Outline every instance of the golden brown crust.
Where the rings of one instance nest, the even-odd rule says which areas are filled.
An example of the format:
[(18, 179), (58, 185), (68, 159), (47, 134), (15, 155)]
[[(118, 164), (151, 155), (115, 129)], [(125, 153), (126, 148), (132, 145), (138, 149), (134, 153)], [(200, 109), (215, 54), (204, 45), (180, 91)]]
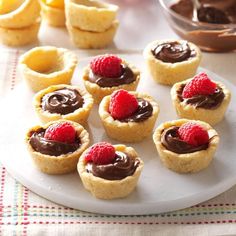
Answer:
[(68, 23), (72, 26), (80, 29), (86, 31), (99, 32), (103, 32), (110, 28), (116, 17), (117, 12), (119, 8), (115, 5), (106, 3), (99, 1), (93, 0), (95, 1), (87, 0), (67, 0), (66, 3), (66, 14)]
[(74, 70), (77, 64), (77, 59), (76, 55), (68, 50), (63, 48), (59, 48), (48, 46), (44, 46), (38, 47), (32, 49), (21, 56), (19, 63), (19, 67), (22, 74), (28, 84), (32, 89), (32, 90), (36, 92), (52, 85), (61, 84), (70, 84)]
[(35, 23), (27, 27), (21, 28), (13, 28), (15, 29), (8, 28), (4, 28), (0, 27), (0, 42), (8, 46), (22, 46), (30, 44), (36, 42), (38, 38), (38, 32), (40, 27), (41, 21), (39, 18)]
[(118, 120), (114, 120), (114, 119), (110, 114), (108, 110), (110, 102), (110, 96), (105, 96), (99, 106), (99, 115), (101, 119), (106, 132), (109, 137), (123, 142), (138, 142), (149, 136), (151, 134), (155, 124), (157, 118), (159, 113), (159, 106), (154, 99), (150, 96), (146, 94), (135, 92), (129, 92), (139, 98), (143, 98), (149, 102), (150, 102), (153, 108), (153, 112), (151, 117), (150, 117), (144, 121), (140, 122), (121, 122)]
[[(83, 125), (84, 124), (86, 123), (93, 105), (93, 99), (91, 95), (84, 90), (80, 89), (78, 86), (74, 86), (62, 84), (61, 85), (57, 85), (51, 86), (45, 89), (38, 92), (34, 97), (33, 105), (36, 113), (42, 122), (45, 123), (56, 120), (63, 119), (74, 121)], [(42, 98), (47, 94), (57, 90), (62, 89), (63, 88), (73, 89), (77, 90), (84, 100), (84, 103), (82, 107), (69, 114), (63, 115), (56, 113), (51, 113), (42, 109), (41, 104)]]
[(112, 24), (111, 27), (106, 30), (107, 31), (99, 32), (85, 31), (73, 26), (67, 21), (66, 24), (69, 34), (72, 40), (76, 47), (84, 49), (95, 49), (104, 48), (111, 44), (116, 33), (119, 23), (116, 19)]
[(29, 143), (30, 133), (37, 130), (42, 127), (45, 129), (48, 127), (52, 124), (61, 122), (66, 120), (60, 120), (58, 121), (50, 122), (42, 126), (38, 125), (31, 128), (29, 130), (26, 135), (26, 144), (29, 152), (35, 164), (39, 170), (45, 173), (50, 174), (62, 174), (69, 173), (75, 170), (79, 159), (84, 150), (88, 147), (89, 143), (89, 135), (87, 131), (80, 125), (76, 123), (71, 121), (66, 121), (71, 123), (75, 128), (78, 136), (81, 142), (81, 146), (75, 152), (58, 156), (52, 156), (44, 154), (37, 152), (33, 149)]
[(153, 139), (157, 149), (158, 153), (163, 164), (168, 168), (176, 172), (181, 173), (188, 173), (197, 172), (208, 167), (208, 166), (212, 160), (217, 148), (220, 139), (216, 131), (208, 124), (204, 122), (200, 121), (193, 121), (199, 124), (207, 130), (209, 135), (210, 139), (209, 147), (205, 150), (203, 150), (191, 153), (183, 154), (178, 154), (168, 150), (161, 142), (161, 137), (163, 130), (164, 130), (172, 126), (179, 126), (191, 120), (183, 119), (162, 123), (155, 131), (153, 135)]
[[(156, 45), (166, 42), (173, 42), (173, 40), (156, 40), (147, 45), (147, 46), (144, 50), (143, 54), (149, 71), (153, 79), (157, 82), (162, 84), (171, 85), (175, 84), (177, 82), (185, 80), (195, 75), (196, 72), (198, 67), (201, 60), (201, 52), (200, 50), (197, 46), (192, 43), (188, 42), (190, 46), (190, 48), (195, 50), (196, 52), (196, 56), (185, 61), (176, 63), (168, 63), (162, 62), (162, 61), (155, 58), (151, 51)], [(175, 40), (178, 42), (183, 42), (183, 40)]]
[(140, 72), (136, 67), (131, 64), (124, 61), (122, 62), (129, 67), (133, 72), (135, 77), (136, 77), (135, 81), (129, 84), (124, 84), (119, 86), (109, 87), (101, 87), (95, 83), (90, 82), (89, 79), (89, 74), (90, 68), (89, 66), (85, 68), (83, 74), (82, 79), (83, 79), (86, 90), (93, 96), (94, 100), (95, 103), (99, 104), (103, 98), (104, 97), (111, 94), (115, 91), (119, 89), (124, 89), (129, 91), (133, 91), (136, 90), (140, 80)]
[(183, 100), (182, 102), (179, 100), (177, 92), (180, 88), (182, 84), (184, 84), (188, 83), (191, 79), (187, 80), (182, 82), (177, 83), (172, 87), (171, 92), (171, 96), (173, 105), (175, 108), (177, 113), (180, 118), (184, 118), (197, 120), (201, 120), (210, 124), (210, 125), (214, 125), (220, 122), (223, 118), (231, 99), (231, 94), (229, 90), (220, 82), (213, 81), (222, 88), (225, 95), (224, 99), (221, 104), (220, 106), (215, 109), (211, 109), (197, 108), (190, 104), (186, 104)]
[(144, 165), (143, 161), (138, 157), (138, 155), (135, 150), (131, 147), (127, 147), (124, 145), (114, 145), (116, 151), (120, 151), (126, 153), (129, 157), (133, 158), (137, 158), (141, 162), (132, 176), (128, 176), (125, 178), (121, 180), (108, 180), (94, 176), (93, 174), (87, 172), (86, 169), (86, 164), (84, 159), (85, 157), (86, 151), (83, 153), (78, 163), (77, 169), (83, 184), (85, 188), (86, 189), (92, 193), (96, 198), (104, 199), (108, 199), (123, 198), (130, 194), (133, 191), (137, 184), (140, 175)]

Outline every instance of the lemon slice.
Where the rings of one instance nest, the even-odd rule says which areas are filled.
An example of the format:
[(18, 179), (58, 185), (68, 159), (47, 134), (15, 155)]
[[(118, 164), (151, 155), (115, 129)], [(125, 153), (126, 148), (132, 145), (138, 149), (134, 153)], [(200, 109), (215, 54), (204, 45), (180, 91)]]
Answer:
[(64, 0), (45, 0), (47, 5), (53, 7), (63, 9), (64, 7)]
[(23, 0), (0, 0), (0, 14), (5, 14), (10, 12), (16, 9), (22, 4)]

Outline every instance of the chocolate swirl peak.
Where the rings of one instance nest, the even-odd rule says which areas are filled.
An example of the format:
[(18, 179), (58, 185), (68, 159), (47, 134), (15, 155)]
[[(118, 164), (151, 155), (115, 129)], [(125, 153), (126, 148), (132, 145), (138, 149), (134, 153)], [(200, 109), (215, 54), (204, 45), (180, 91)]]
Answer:
[(209, 144), (209, 143), (203, 145), (197, 146), (193, 146), (187, 143), (180, 139), (178, 135), (178, 131), (179, 127), (175, 126), (173, 126), (165, 130), (163, 130), (161, 137), (161, 142), (164, 147), (170, 151), (180, 154), (192, 153), (198, 151), (205, 150), (208, 148)]
[(29, 142), (32, 148), (37, 152), (39, 152), (43, 154), (54, 156), (59, 156), (65, 154), (67, 154), (73, 152), (79, 148), (81, 144), (80, 140), (77, 137), (74, 143), (66, 143), (50, 140), (49, 140), (45, 138), (44, 139), (45, 129), (42, 128), (38, 130), (31, 133), (30, 136)]
[(84, 100), (77, 90), (74, 89), (64, 88), (52, 92), (45, 95), (42, 99), (41, 105), (43, 110), (47, 111), (51, 113), (57, 113), (63, 115), (68, 114), (73, 112), (77, 109), (82, 107), (84, 103)]
[(185, 84), (183, 84), (177, 92), (178, 98), (182, 103), (183, 101), (188, 104), (190, 104), (196, 107), (196, 108), (215, 109), (219, 107), (224, 99), (225, 95), (222, 88), (218, 86), (217, 87), (214, 93), (209, 95), (196, 95), (190, 98), (183, 98), (182, 93), (185, 86)]
[(114, 160), (111, 164), (101, 165), (97, 165), (92, 162), (88, 162), (86, 165), (86, 169), (88, 173), (92, 173), (93, 175), (104, 179), (111, 180), (120, 180), (132, 175), (133, 175), (139, 164), (140, 163), (138, 159), (130, 158), (127, 154), (122, 152), (116, 151)]
[(101, 87), (110, 87), (119, 86), (125, 84), (129, 84), (135, 81), (136, 79), (136, 77), (131, 69), (127, 66), (123, 64), (122, 67), (122, 72), (120, 76), (119, 77), (111, 78), (102, 77), (102, 76), (94, 74), (92, 70), (90, 70), (89, 75), (89, 81), (93, 83), (95, 83)]
[(152, 48), (152, 52), (156, 59), (160, 60), (164, 62), (170, 63), (174, 63), (181, 62), (187, 60), (191, 57), (193, 57), (197, 54), (196, 53), (195, 51), (190, 49), (189, 44), (186, 42), (184, 42), (180, 43), (176, 41), (174, 42), (168, 42), (157, 45), (153, 50)]
[(153, 112), (153, 108), (151, 104), (147, 101), (145, 99), (139, 98), (138, 99), (138, 107), (134, 114), (126, 118), (120, 120), (118, 121), (125, 122), (141, 122), (147, 119), (151, 116)]

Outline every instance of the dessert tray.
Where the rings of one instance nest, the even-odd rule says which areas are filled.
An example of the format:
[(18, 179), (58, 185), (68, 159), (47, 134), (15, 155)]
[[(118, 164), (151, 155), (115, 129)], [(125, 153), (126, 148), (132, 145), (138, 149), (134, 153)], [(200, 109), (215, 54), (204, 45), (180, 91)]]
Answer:
[[(135, 144), (131, 143), (129, 145), (135, 148), (144, 162), (145, 166), (137, 186), (134, 192), (126, 198), (114, 200), (100, 200), (95, 198), (83, 188), (80, 178), (77, 172), (70, 174), (53, 176), (44, 174), (37, 170), (30, 158), (25, 146), (24, 141), (25, 134), (28, 128), (40, 122), (39, 121), (33, 111), (32, 100), (33, 94), (23, 81), (15, 90), (1, 101), (2, 113), (1, 119), (0, 156), (1, 161), (11, 175), (24, 185), (34, 192), (54, 202), (70, 207), (86, 211), (100, 213), (118, 215), (126, 215), (151, 214), (170, 211), (187, 207), (209, 199), (221, 193), (231, 187), (236, 183), (236, 108), (233, 103), (236, 101), (236, 95), (232, 93), (232, 101), (226, 114), (225, 118), (220, 124), (215, 127), (221, 138), (219, 147), (213, 161), (207, 169), (195, 174), (179, 174), (166, 169), (161, 163), (151, 136), (140, 143)], [(118, 55), (131, 62), (143, 71), (138, 91), (147, 92), (155, 98), (160, 106), (160, 113), (156, 125), (157, 126), (162, 122), (175, 119), (177, 118), (174, 108), (172, 107), (170, 95), (170, 87), (156, 84), (145, 71), (145, 64), (142, 55), (138, 54), (130, 55)], [(90, 134), (91, 144), (100, 141), (109, 141), (113, 144), (119, 143), (109, 139), (106, 135), (99, 118), (97, 111), (98, 107), (95, 105), (89, 119), (88, 125), (86, 127)], [(74, 74), (73, 83), (83, 86), (81, 78), (81, 71), (89, 62), (91, 58), (80, 59), (79, 64)], [(208, 73), (211, 78), (217, 81), (222, 81), (232, 92), (236, 91), (236, 87), (219, 76), (200, 67), (199, 71), (204, 71)]]

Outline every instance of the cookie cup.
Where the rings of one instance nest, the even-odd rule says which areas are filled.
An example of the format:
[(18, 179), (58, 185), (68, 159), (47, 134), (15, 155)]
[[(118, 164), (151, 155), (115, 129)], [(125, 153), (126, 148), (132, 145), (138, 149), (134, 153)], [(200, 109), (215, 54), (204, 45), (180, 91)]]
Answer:
[(22, 46), (26, 45), (31, 44), (37, 41), (38, 37), (38, 33), (40, 28), (41, 23), (41, 19), (38, 19), (36, 22), (31, 25), (27, 27), (21, 28), (6, 28), (0, 27), (0, 42), (8, 46)]
[(49, 174), (64, 174), (69, 173), (76, 170), (76, 167), (79, 159), (81, 155), (86, 149), (89, 145), (89, 135), (87, 131), (79, 124), (74, 122), (68, 121), (66, 122), (70, 122), (76, 130), (77, 134), (77, 137), (80, 138), (81, 144), (81, 146), (75, 151), (71, 153), (65, 154), (58, 156), (54, 156), (43, 154), (34, 150), (30, 144), (29, 141), (32, 132), (42, 128), (46, 129), (46, 128), (55, 123), (61, 122), (66, 120), (60, 120), (55, 122), (50, 122), (42, 126), (37, 125), (29, 129), (29, 130), (26, 135), (26, 144), (33, 161), (38, 169), (43, 172)]
[[(155, 58), (155, 57), (152, 53), (152, 49), (156, 46), (160, 44), (169, 42), (173, 42), (173, 40), (156, 40), (158, 41), (154, 41), (147, 45), (147, 46), (144, 50), (143, 54), (147, 65), (148, 70), (150, 73), (153, 79), (158, 83), (168, 85), (172, 85), (176, 83), (177, 82), (182, 81), (194, 76), (200, 63), (201, 59), (201, 52), (200, 50), (197, 46), (192, 43), (188, 42), (189, 45), (191, 50), (195, 50), (196, 54), (197, 55), (182, 62), (172, 63), (170, 63), (164, 62)], [(182, 40), (174, 40), (178, 42), (180, 43), (185, 41)]]
[(159, 126), (155, 131), (153, 135), (153, 140), (156, 146), (157, 151), (162, 162), (166, 167), (176, 172), (181, 173), (189, 173), (198, 172), (208, 167), (208, 166), (212, 160), (217, 148), (220, 139), (216, 131), (208, 124), (204, 122), (200, 121), (193, 121), (200, 125), (206, 129), (209, 135), (210, 140), (209, 145), (207, 149), (191, 153), (184, 154), (180, 154), (173, 152), (169, 150), (162, 144), (161, 139), (162, 132), (166, 129), (170, 128), (172, 126), (180, 126), (191, 120), (183, 119), (179, 119), (181, 120), (176, 120), (164, 123)]
[(177, 115), (181, 118), (191, 119), (196, 120), (200, 120), (208, 123), (211, 125), (215, 125), (221, 121), (224, 117), (226, 111), (230, 102), (231, 98), (231, 93), (222, 83), (214, 81), (219, 87), (221, 87), (225, 96), (220, 106), (215, 109), (196, 108), (195, 106), (191, 104), (187, 104), (184, 100), (182, 102), (179, 100), (177, 90), (178, 92), (183, 84), (187, 84), (191, 79), (185, 80), (187, 81), (177, 83), (172, 87), (171, 91), (171, 95), (173, 106), (175, 107)]
[(95, 103), (99, 104), (103, 98), (104, 97), (111, 94), (115, 91), (119, 89), (124, 89), (128, 91), (132, 91), (136, 90), (140, 80), (140, 72), (136, 67), (125, 61), (122, 62), (122, 63), (128, 66), (133, 72), (136, 80), (129, 84), (125, 84), (117, 86), (109, 87), (101, 87), (97, 84), (89, 81), (90, 66), (89, 68), (89, 66), (85, 68), (83, 74), (82, 78), (84, 83), (84, 85), (87, 91), (93, 96), (94, 100)]
[(114, 145), (116, 151), (124, 152), (131, 158), (137, 159), (140, 161), (139, 165), (135, 171), (134, 174), (123, 179), (119, 180), (109, 180), (94, 176), (92, 173), (88, 173), (86, 169), (86, 164), (85, 160), (86, 150), (82, 155), (79, 160), (77, 167), (77, 169), (85, 189), (91, 192), (94, 197), (102, 199), (107, 199), (124, 198), (132, 192), (136, 186), (142, 170), (144, 165), (143, 161), (139, 158), (135, 150), (131, 147), (127, 147), (124, 145)]
[(41, 6), (41, 12), (43, 20), (44, 20), (50, 25), (56, 27), (64, 27), (65, 25), (66, 18), (65, 17), (65, 9), (62, 9), (54, 7), (48, 6), (45, 2), (41, 0), (40, 2)]
[(98, 49), (107, 47), (108, 45), (112, 43), (118, 27), (119, 23), (116, 19), (109, 28), (102, 32), (96, 32), (81, 30), (80, 28), (72, 26), (67, 20), (66, 25), (71, 39), (75, 45), (76, 47), (84, 49)]
[(116, 15), (118, 10), (118, 6), (111, 4), (105, 3), (101, 1), (81, 0), (67, 0), (65, 1), (66, 15), (67, 21), (69, 22), (71, 26), (76, 27), (82, 30), (86, 31), (99, 32), (103, 32), (110, 28), (116, 18)]
[(39, 0), (22, 0), (22, 3), (15, 9), (5, 14), (0, 14), (0, 27), (3, 28), (12, 29), (25, 28), (30, 27), (30, 26), (35, 24), (40, 15), (40, 5), (38, 1)]
[(157, 118), (159, 113), (159, 106), (155, 100), (150, 96), (146, 94), (142, 93), (134, 92), (129, 92), (132, 94), (136, 97), (138, 98), (142, 98), (149, 102), (152, 106), (153, 108), (153, 112), (151, 116), (144, 121), (138, 122), (122, 122), (113, 118), (109, 112), (109, 107), (111, 96), (108, 96), (104, 97), (99, 106), (99, 115), (101, 119), (103, 125), (105, 129), (106, 133), (109, 137), (119, 141), (126, 142), (139, 142), (150, 135), (151, 134), (155, 124)]
[(76, 55), (68, 50), (63, 48), (59, 48), (48, 46), (43, 46), (41, 47), (37, 47), (32, 49), (21, 56), (19, 63), (19, 68), (22, 75), (31, 89), (36, 92), (52, 85), (61, 84), (70, 84), (73, 74), (75, 68), (77, 64), (77, 59)]
[[(61, 85), (57, 85), (51, 86), (45, 89), (40, 91), (34, 96), (33, 105), (36, 113), (41, 121), (41, 122), (46, 123), (52, 121), (63, 119), (74, 121), (81, 124), (85, 124), (86, 123), (93, 105), (93, 99), (91, 95), (84, 90), (81, 89), (77, 86), (73, 86), (62, 84)], [(63, 88), (65, 88), (77, 90), (84, 100), (84, 103), (82, 107), (77, 109), (73, 112), (68, 114), (63, 115), (56, 113), (51, 113), (42, 109), (41, 105), (42, 99), (46, 94), (50, 93)]]

